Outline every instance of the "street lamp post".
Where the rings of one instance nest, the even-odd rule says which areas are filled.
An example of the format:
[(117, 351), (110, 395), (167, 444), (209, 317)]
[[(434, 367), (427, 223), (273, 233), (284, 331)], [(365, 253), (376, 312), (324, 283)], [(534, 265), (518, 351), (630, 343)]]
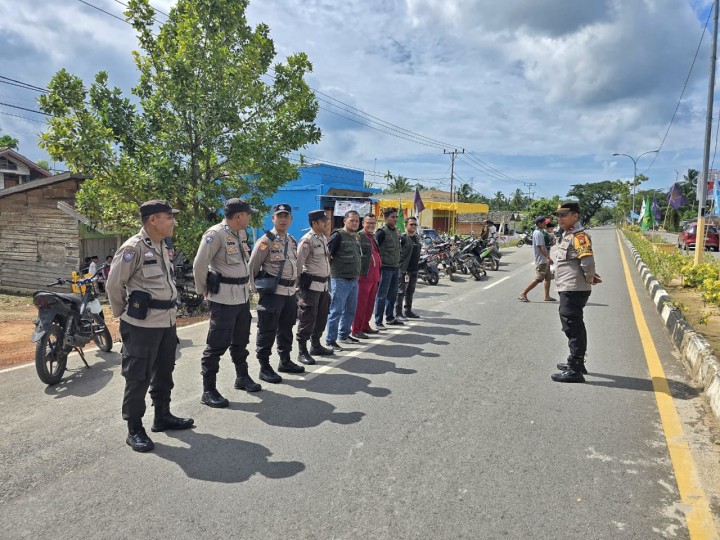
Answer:
[(635, 198), (637, 179), (637, 161), (643, 156), (648, 154), (655, 153), (659, 152), (659, 148), (658, 150), (649, 151), (642, 153), (635, 158), (627, 154), (621, 153), (613, 153), (612, 156), (624, 156), (629, 158), (633, 161), (634, 167), (633, 183), (632, 200), (632, 213), (635, 214)]

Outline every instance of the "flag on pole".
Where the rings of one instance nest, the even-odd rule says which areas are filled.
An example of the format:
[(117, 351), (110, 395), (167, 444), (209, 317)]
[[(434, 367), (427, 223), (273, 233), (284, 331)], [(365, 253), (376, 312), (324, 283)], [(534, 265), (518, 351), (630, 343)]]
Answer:
[(713, 192), (713, 198), (714, 206), (712, 214), (716, 216), (720, 215), (720, 188), (719, 186), (720, 182), (716, 179), (714, 183)]
[(681, 189), (678, 183), (674, 183), (672, 187), (667, 199), (669, 206), (676, 210), (683, 206), (687, 205), (687, 200), (683, 194)]
[(644, 231), (652, 228), (653, 224), (653, 218), (651, 204), (649, 199), (644, 199), (643, 203), (641, 215), (642, 215), (641, 222), (641, 230)]
[(658, 200), (657, 201), (657, 196), (654, 196), (653, 199), (651, 207), (652, 211), (653, 219), (654, 217), (655, 222), (659, 224), (662, 220), (662, 215)]
[(646, 203), (645, 199), (643, 199), (641, 207), (639, 213), (638, 219), (641, 220), (644, 218), (646, 211)]
[(422, 200), (419, 190), (420, 189), (416, 186), (414, 198), (414, 205), (415, 215), (418, 216), (425, 208), (425, 206)]
[(397, 230), (404, 234), (405, 231), (404, 218), (401, 201), (399, 201), (398, 215)]

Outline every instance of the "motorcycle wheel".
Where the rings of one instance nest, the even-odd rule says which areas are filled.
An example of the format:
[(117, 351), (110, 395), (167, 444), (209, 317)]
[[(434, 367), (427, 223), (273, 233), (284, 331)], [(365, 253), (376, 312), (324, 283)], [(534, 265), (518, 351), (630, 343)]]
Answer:
[(58, 383), (61, 379), (66, 368), (67, 358), (67, 352), (64, 351), (62, 342), (63, 330), (57, 323), (52, 323), (50, 330), (44, 334), (36, 346), (35, 361), (36, 370), (39, 377), (42, 382), (50, 386)]
[(96, 322), (93, 325), (93, 340), (99, 349), (104, 352), (110, 352), (112, 349), (112, 345), (113, 345), (111, 333), (107, 327), (103, 325), (102, 330), (98, 332), (99, 326)]
[(497, 271), (499, 268), (499, 263), (497, 259), (491, 258), (490, 261), (490, 269), (494, 271)]
[(427, 275), (429, 285), (437, 285), (439, 281), (439, 273), (429, 271)]
[(517, 245), (517, 247), (522, 247), (524, 245), (524, 241), (522, 240), (518, 240)]
[(447, 267), (446, 267), (445, 271), (446, 275), (450, 281), (453, 281), (453, 272), (451, 268)]

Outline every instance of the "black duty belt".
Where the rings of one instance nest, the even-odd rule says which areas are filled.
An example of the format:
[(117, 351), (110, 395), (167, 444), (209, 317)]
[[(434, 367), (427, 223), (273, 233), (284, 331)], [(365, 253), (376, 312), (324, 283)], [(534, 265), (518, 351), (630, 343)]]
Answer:
[(151, 309), (162, 310), (169, 310), (177, 305), (176, 299), (165, 301), (158, 300), (152, 299), (150, 302), (149, 306)]
[(317, 282), (323, 283), (327, 282), (328, 278), (329, 277), (320, 277), (312, 275), (311, 276), (312, 281)]
[(295, 281), (293, 280), (283, 279), (279, 279), (278, 282), (278, 284), (286, 287), (292, 287), (295, 285)]
[(248, 283), (249, 279), (249, 277), (247, 276), (239, 278), (231, 278), (223, 276), (220, 276), (219, 280), (221, 284), (222, 283), (229, 284), (240, 285)]

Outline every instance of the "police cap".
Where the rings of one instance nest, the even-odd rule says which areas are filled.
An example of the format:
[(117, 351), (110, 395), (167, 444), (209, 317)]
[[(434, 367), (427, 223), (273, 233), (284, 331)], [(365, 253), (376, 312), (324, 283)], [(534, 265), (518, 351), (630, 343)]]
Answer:
[(324, 210), (315, 210), (308, 213), (308, 218), (310, 222), (322, 220), (327, 221), (330, 220)]
[(171, 213), (175, 214), (179, 213), (179, 210), (173, 209), (171, 205), (165, 200), (150, 200), (143, 203), (140, 207), (140, 211), (141, 219), (151, 215), (159, 213)]
[(226, 214), (231, 213), (244, 212), (252, 214), (257, 214), (258, 210), (254, 208), (247, 202), (239, 198), (231, 198), (226, 201), (224, 206), (224, 210)]
[(292, 212), (292, 206), (286, 203), (280, 203), (275, 205), (274, 204), (272, 211), (273, 211), (273, 215), (277, 215), (283, 213), (291, 214)]
[(560, 213), (571, 212), (576, 213), (580, 213), (580, 207), (578, 203), (574, 201), (567, 201), (559, 205), (554, 215), (558, 215)]

